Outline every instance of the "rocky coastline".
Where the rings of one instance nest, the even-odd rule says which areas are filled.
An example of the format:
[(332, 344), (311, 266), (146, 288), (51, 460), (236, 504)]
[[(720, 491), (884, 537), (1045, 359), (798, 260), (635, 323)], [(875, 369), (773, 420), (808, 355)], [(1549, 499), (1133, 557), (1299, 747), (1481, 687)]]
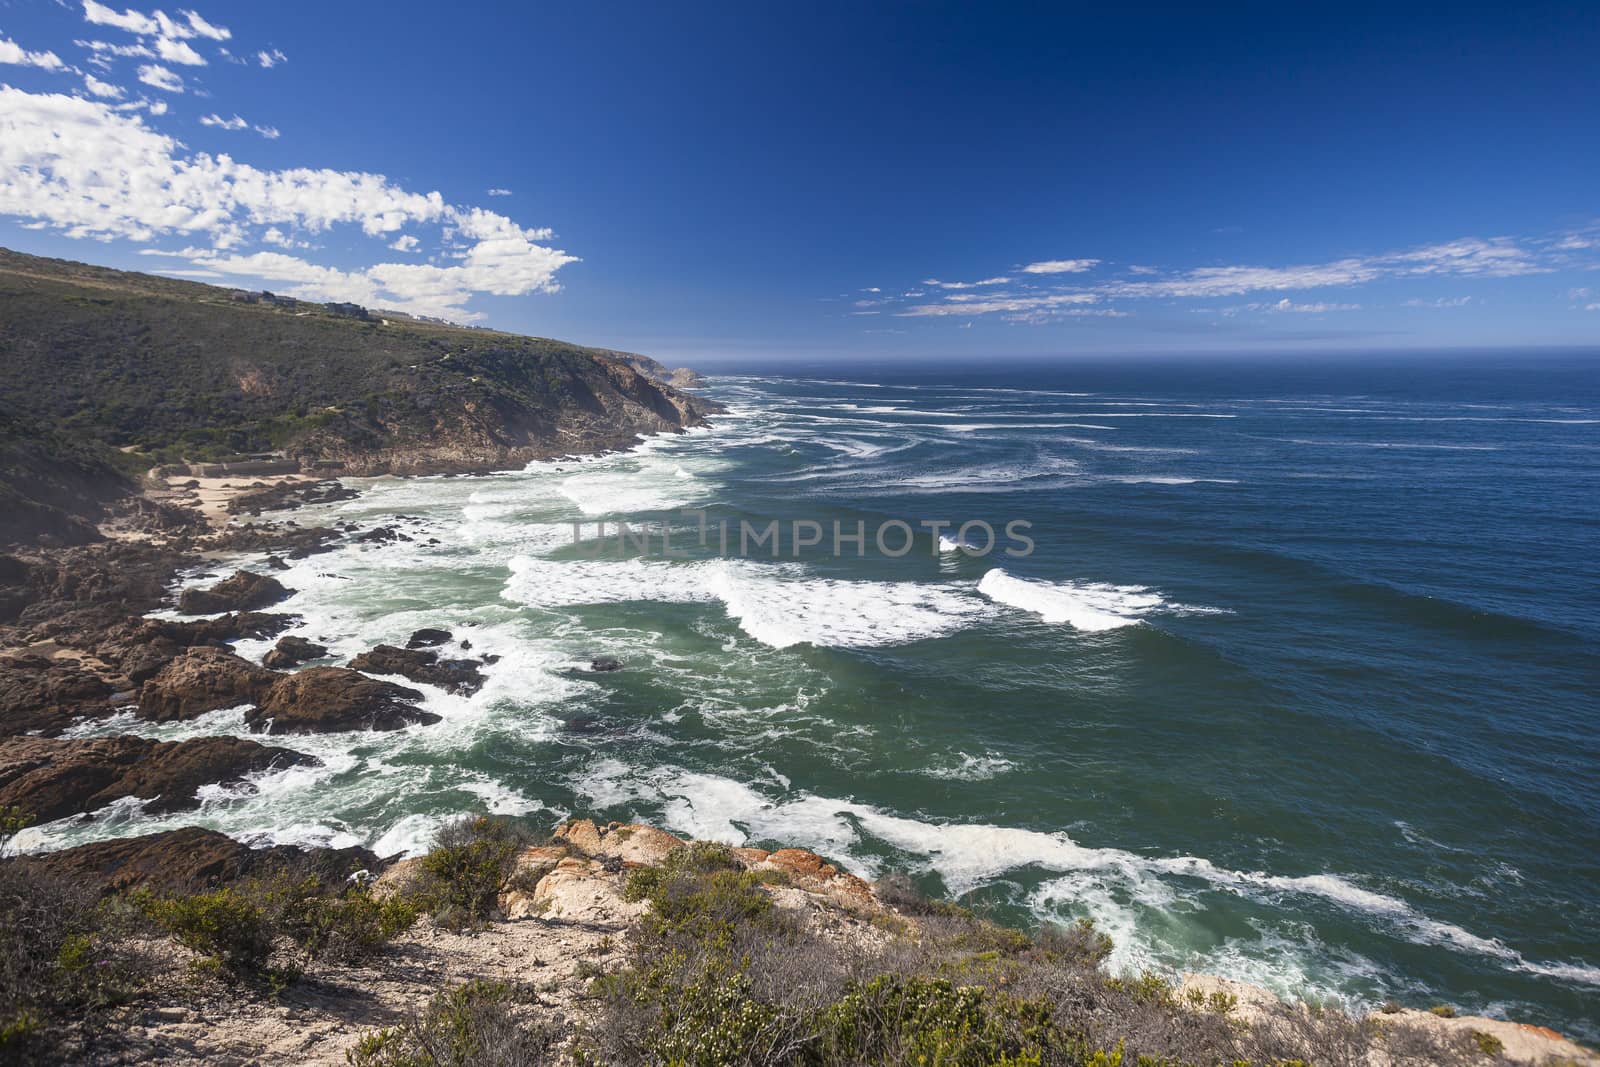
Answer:
[[(315, 761), (294, 748), (294, 734), (408, 727), (438, 720), (419, 705), (423, 693), (389, 677), (467, 694), (482, 684), (487, 663), (446, 630), (419, 629), (405, 647), (381, 644), (341, 665), (321, 662), (328, 650), (298, 637), (281, 639), (258, 664), (232, 652), (231, 641), (280, 635), (294, 618), (275, 610), (292, 592), (271, 574), (219, 568), (206, 583), (172, 595), (173, 575), (219, 564), (240, 551), (301, 559), (348, 540), (382, 540), (404, 535), (389, 527), (302, 528), (286, 517), (300, 506), (349, 492), (337, 481), (306, 478), (267, 484), (236, 479), (206, 506), (188, 489), (132, 511), (138, 521), (107, 523), (105, 541), (79, 546), (14, 549), (0, 556), (0, 808), (39, 821), (95, 817), (120, 801), (163, 812), (193, 808), (201, 787), (238, 785), (261, 770)], [(194, 976), (198, 951), (182, 944), (149, 948), (167, 967), (138, 994), (61, 1037), (83, 1062), (343, 1064), (359, 1043), (424, 1012), (442, 990), (492, 984), (537, 991), (520, 1010), (565, 1041), (596, 1025), (598, 979), (638, 966), (629, 956), (650, 938), (652, 905), (629, 887), (637, 871), (669, 868), (694, 845), (656, 828), (578, 819), (560, 827), (548, 841), (518, 845), (482, 923), (466, 931), (426, 914), (375, 954), (360, 961), (313, 964), (276, 992)], [(377, 856), (364, 849), (253, 848), (208, 829), (188, 828), (0, 860), (116, 900), (254, 884), (292, 872), (337, 887), (353, 876), (378, 899), (406, 892), (428, 861)], [(870, 958), (892, 958), (902, 942), (923, 943), (958, 908), (909, 898), (893, 883), (869, 884), (805, 850), (736, 848), (717, 854), (815, 941)], [(1368, 1042), (1345, 1062), (1384, 1065), (1415, 1062), (1369, 1035), (1399, 1031), (1430, 1049), (1464, 1049), (1471, 1062), (1600, 1064), (1600, 1057), (1538, 1026), (1397, 1007), (1349, 1022)], [(1204, 1015), (1225, 1003), (1230, 1028), (1296, 1028), (1306, 1010), (1257, 987), (1189, 974), (1161, 988), (1163, 1011)], [(255, 739), (210, 736), (165, 743), (132, 736), (74, 737), (72, 727), (130, 712), (145, 721), (172, 722), (243, 704)], [(165, 607), (199, 618), (148, 618)], [(571, 1062), (571, 1046), (547, 1059), (528, 1062)]]

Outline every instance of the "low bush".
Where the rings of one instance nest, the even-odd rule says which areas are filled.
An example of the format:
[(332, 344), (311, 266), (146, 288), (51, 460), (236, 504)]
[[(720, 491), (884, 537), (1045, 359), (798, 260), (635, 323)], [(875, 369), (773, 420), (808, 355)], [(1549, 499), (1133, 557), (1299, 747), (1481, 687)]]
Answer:
[(49, 874), (24, 858), (0, 859), (0, 983), (0, 1062), (61, 1062), (60, 1048), (70, 1029), (78, 1042), (95, 1042), (107, 1009), (128, 1000), (148, 979), (152, 964), (131, 938), (115, 910), (101, 905), (93, 888)]
[(353, 1067), (534, 1067), (558, 1062), (562, 1042), (559, 1031), (520, 1019), (519, 1004), (535, 999), (528, 991), (507, 984), (478, 980), (436, 995), (424, 1011), (404, 1024), (365, 1035), (346, 1056)]
[(500, 894), (506, 890), (514, 873), (517, 854), (532, 841), (527, 832), (504, 819), (482, 816), (466, 818), (443, 826), (436, 835), (431, 849), (423, 858), (408, 893), (418, 906), (428, 911), (439, 924), (455, 931), (481, 928), (496, 912)]

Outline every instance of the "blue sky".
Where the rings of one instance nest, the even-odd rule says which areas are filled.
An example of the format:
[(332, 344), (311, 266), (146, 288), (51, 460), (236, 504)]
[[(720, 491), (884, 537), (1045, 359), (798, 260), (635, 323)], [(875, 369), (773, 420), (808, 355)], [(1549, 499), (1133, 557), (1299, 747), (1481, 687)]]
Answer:
[(1397, 6), (1189, 5), (1171, 10), (989, 5), (450, 5), (405, 2), (135, 7), (63, 0), (0, 0), (0, 244), (27, 251), (416, 312), (658, 355), (676, 361), (814, 357), (899, 358), (1600, 344), (1600, 5), (1578, 4), (1407, 14)]

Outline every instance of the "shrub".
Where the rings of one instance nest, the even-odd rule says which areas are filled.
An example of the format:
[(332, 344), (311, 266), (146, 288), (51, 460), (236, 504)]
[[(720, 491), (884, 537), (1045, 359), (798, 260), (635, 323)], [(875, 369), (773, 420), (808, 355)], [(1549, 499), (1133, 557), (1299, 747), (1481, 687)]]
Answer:
[(1113, 943), (1110, 937), (1096, 929), (1093, 920), (1085, 918), (1065, 927), (1055, 923), (1043, 923), (1035, 936), (1035, 943), (1042, 952), (1065, 961), (1086, 966), (1097, 966), (1104, 963), (1113, 950)]
[(274, 947), (274, 930), (266, 911), (254, 894), (233, 886), (181, 897), (154, 899), (148, 905), (148, 915), (184, 946), (238, 976), (263, 976)]
[(414, 923), (418, 914), (412, 901), (397, 898), (379, 899), (365, 885), (331, 889), (315, 875), (299, 876), (284, 872), (272, 877), (248, 879), (226, 887), (185, 896), (147, 900), (145, 912), (179, 942), (205, 959), (239, 977), (267, 978), (275, 982), (293, 977), (299, 967), (275, 969), (269, 966), (280, 938), (287, 938), (299, 952), (299, 964), (318, 960), (353, 961), (368, 958)]
[(435, 836), (432, 849), (422, 860), (418, 875), (410, 891), (413, 899), (447, 929), (462, 930), (480, 927), (497, 911), (499, 894), (505, 891), (515, 869), (516, 856), (530, 841), (529, 834), (505, 820), (481, 816), (466, 818), (443, 826)]
[(1469, 1035), (1479, 1051), (1491, 1057), (1499, 1055), (1504, 1049), (1504, 1043), (1497, 1037), (1484, 1031), (1472, 1030)]
[(129, 940), (112, 910), (100, 906), (93, 888), (47, 873), (25, 859), (0, 860), (0, 1000), (0, 1061), (63, 1059), (50, 1051), (62, 1042), (66, 1025), (72, 1024), (86, 1037), (93, 1038), (104, 1010), (129, 998), (147, 979), (151, 964)]
[(477, 980), (436, 995), (423, 1012), (402, 1025), (366, 1034), (346, 1056), (353, 1067), (527, 1067), (558, 1062), (560, 1033), (546, 1026), (524, 1023), (515, 1008), (533, 997), (522, 989), (507, 984)]

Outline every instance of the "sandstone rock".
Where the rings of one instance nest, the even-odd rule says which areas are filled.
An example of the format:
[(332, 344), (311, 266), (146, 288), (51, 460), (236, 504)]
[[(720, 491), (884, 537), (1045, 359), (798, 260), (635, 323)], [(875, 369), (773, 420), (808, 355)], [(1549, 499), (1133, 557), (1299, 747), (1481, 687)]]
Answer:
[(590, 819), (571, 820), (557, 828), (553, 836), (592, 857), (653, 866), (661, 864), (670, 853), (683, 845), (682, 839), (656, 828), (637, 824), (612, 824), (602, 828)]
[(507, 892), (501, 895), (500, 908), (510, 920), (541, 914), (547, 905), (538, 904), (536, 897), (537, 885), (571, 854), (566, 846), (555, 845), (527, 847), (516, 857), (513, 871), (509, 879)]
[(0, 806), (16, 805), (40, 823), (96, 810), (126, 796), (149, 800), (145, 810), (159, 813), (197, 807), (196, 791), (203, 785), (235, 782), (251, 772), (318, 762), (315, 757), (234, 737), (207, 737), (178, 742), (163, 742), (128, 736), (70, 740), (23, 737), (0, 739)]
[(193, 718), (206, 712), (257, 701), (280, 676), (221, 648), (202, 646), (186, 650), (167, 664), (152, 678), (144, 683), (139, 695), (139, 716), (157, 722)]
[(381, 870), (384, 862), (367, 849), (302, 849), (286, 845), (255, 849), (215, 831), (194, 826), (142, 836), (94, 843), (28, 858), (28, 862), (56, 874), (94, 885), (107, 894), (145, 886), (159, 892), (184, 892), (278, 869), (314, 873), (335, 885), (357, 870)]
[(327, 655), (328, 649), (324, 646), (296, 636), (288, 636), (279, 640), (273, 649), (269, 650), (263, 658), (263, 663), (266, 667), (279, 670), (297, 666), (310, 660), (320, 658)]
[(291, 675), (279, 676), (245, 718), (252, 729), (274, 734), (335, 732), (353, 730), (396, 730), (412, 724), (428, 724), (440, 721), (439, 716), (414, 706), (423, 696), (416, 690), (371, 678), (351, 669), (330, 667), (311, 667)]
[(71, 661), (55, 660), (36, 654), (21, 653), (0, 657), (0, 734), (58, 733), (79, 717), (104, 715), (111, 711), (108, 701), (113, 691), (111, 685)]
[(773, 870), (782, 872), (793, 887), (826, 897), (838, 903), (853, 907), (881, 910), (882, 905), (873, 894), (870, 885), (856, 876), (839, 870), (811, 851), (799, 849), (780, 849), (767, 855), (751, 866), (755, 870)]
[(513, 902), (519, 915), (537, 915), (548, 920), (597, 924), (623, 925), (640, 915), (650, 906), (645, 902), (630, 902), (623, 899), (621, 878), (596, 861), (569, 857), (559, 860), (553, 869), (539, 880), (533, 892), (526, 899)]
[(460, 659), (441, 659), (436, 651), (425, 649), (403, 649), (388, 645), (380, 645), (370, 651), (360, 654), (350, 661), (350, 668), (373, 674), (399, 675), (412, 681), (439, 686), (453, 693), (465, 695), (477, 691), (485, 681), (475, 661)]
[(274, 578), (241, 570), (208, 589), (193, 588), (184, 590), (179, 599), (178, 610), (187, 614), (212, 614), (222, 612), (255, 610), (269, 606), (287, 598), (291, 592)]
[(423, 628), (414, 631), (408, 640), (406, 648), (413, 649), (439, 646), (452, 640), (452, 635), (450, 631), (436, 628)]

